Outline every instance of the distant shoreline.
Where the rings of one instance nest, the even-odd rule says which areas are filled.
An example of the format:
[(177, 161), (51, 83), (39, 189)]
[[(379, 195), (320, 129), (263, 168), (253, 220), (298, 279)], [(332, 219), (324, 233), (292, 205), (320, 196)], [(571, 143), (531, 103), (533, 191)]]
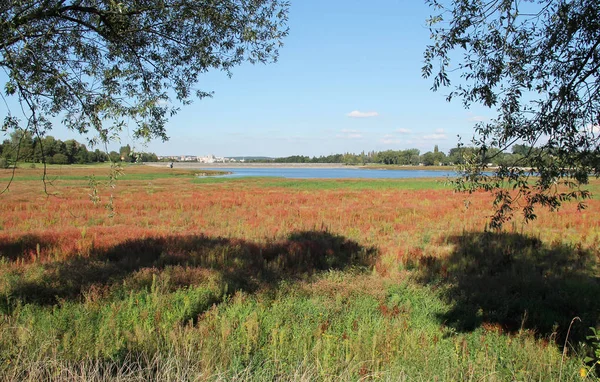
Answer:
[[(208, 169), (212, 168), (216, 169), (225, 168), (312, 168), (335, 169), (340, 168), (346, 168), (380, 170), (409, 170), (413, 171), (418, 170), (427, 171), (454, 170), (454, 166), (409, 166), (387, 165), (346, 165), (342, 163), (241, 163), (237, 162), (223, 163), (209, 163), (187, 162), (173, 162), (173, 168), (182, 169)], [(169, 167), (169, 163), (161, 162), (146, 162), (145, 165), (156, 167)]]
[[(241, 163), (237, 162), (219, 163), (209, 163), (187, 162), (174, 162), (173, 164), (174, 168), (188, 169), (219, 168), (340, 168), (349, 167), (343, 164), (331, 163), (255, 163)], [(150, 165), (169, 165), (166, 163), (146, 163)]]

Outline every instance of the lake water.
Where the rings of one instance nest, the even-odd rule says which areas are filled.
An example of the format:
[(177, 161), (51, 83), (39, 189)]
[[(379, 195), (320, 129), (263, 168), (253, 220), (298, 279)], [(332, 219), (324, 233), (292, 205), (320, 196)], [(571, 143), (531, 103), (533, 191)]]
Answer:
[(391, 170), (369, 169), (347, 168), (278, 168), (202, 168), (205, 170), (214, 170), (231, 172), (233, 174), (223, 175), (219, 177), (276, 177), (302, 179), (350, 179), (355, 178), (378, 179), (424, 178), (435, 178), (452, 176), (456, 175), (452, 169), (444, 170)]

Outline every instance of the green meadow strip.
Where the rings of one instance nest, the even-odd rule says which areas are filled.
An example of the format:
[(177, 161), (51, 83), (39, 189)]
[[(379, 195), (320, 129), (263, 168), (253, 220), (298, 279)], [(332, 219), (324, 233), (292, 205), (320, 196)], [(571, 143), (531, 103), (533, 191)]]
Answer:
[[(558, 348), (545, 346), (529, 332), (508, 336), (479, 329), (469, 333), (459, 333), (439, 323), (437, 318), (452, 308), (436, 293), (409, 282), (388, 286), (381, 297), (357, 290), (343, 290), (356, 276), (341, 272), (329, 272), (315, 279), (308, 290), (291, 283), (283, 283), (275, 290), (256, 293), (237, 292), (228, 296), (208, 285), (168, 291), (168, 285), (156, 277), (146, 289), (128, 292), (120, 288), (104, 299), (89, 299), (79, 302), (67, 302), (51, 307), (40, 307), (31, 304), (19, 305), (0, 327), (3, 333), (0, 343), (0, 372), (4, 376), (26, 371), (38, 362), (65, 364), (76, 374), (79, 365), (91, 359), (102, 360), (103, 366), (92, 376), (98, 378), (112, 365), (117, 370), (128, 364), (134, 373), (142, 373), (147, 366), (160, 359), (160, 364), (187, 364), (189, 374), (185, 379), (182, 369), (171, 370), (169, 377), (177, 380), (213, 376), (244, 376), (249, 380), (308, 380), (297, 376), (299, 372), (313, 380), (345, 380), (374, 379), (392, 380), (400, 376), (412, 380), (516, 380), (527, 381), (554, 380), (558, 378), (561, 356)], [(579, 361), (568, 357), (562, 364), (564, 381), (579, 381)]]
[(291, 179), (268, 177), (245, 177), (239, 178), (217, 177), (202, 177), (194, 180), (193, 183), (200, 184), (225, 184), (229, 183), (237, 185), (241, 184), (254, 186), (264, 188), (287, 188), (299, 190), (332, 190), (339, 189), (362, 190), (376, 190), (399, 189), (417, 190), (430, 189), (450, 189), (445, 178), (425, 178), (403, 179)]

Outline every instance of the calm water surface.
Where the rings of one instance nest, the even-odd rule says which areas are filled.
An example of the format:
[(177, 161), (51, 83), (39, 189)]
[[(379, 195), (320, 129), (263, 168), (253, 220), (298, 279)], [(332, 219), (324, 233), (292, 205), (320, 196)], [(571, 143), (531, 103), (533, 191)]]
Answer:
[(451, 169), (439, 171), (440, 170), (388, 170), (368, 169), (346, 168), (202, 168), (206, 170), (215, 170), (231, 172), (233, 174), (223, 175), (220, 177), (277, 177), (303, 179), (346, 179), (356, 178), (379, 179), (421, 178), (429, 178), (453, 176), (456, 174)]

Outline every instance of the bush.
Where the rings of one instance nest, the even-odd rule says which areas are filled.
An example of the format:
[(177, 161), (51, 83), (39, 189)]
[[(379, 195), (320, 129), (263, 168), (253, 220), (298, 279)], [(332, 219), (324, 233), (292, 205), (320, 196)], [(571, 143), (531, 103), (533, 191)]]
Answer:
[(63, 154), (59, 153), (56, 154), (52, 156), (52, 163), (57, 164), (69, 164), (69, 160), (67, 156)]
[(3, 157), (0, 157), (0, 169), (6, 169), (10, 167), (10, 161)]

